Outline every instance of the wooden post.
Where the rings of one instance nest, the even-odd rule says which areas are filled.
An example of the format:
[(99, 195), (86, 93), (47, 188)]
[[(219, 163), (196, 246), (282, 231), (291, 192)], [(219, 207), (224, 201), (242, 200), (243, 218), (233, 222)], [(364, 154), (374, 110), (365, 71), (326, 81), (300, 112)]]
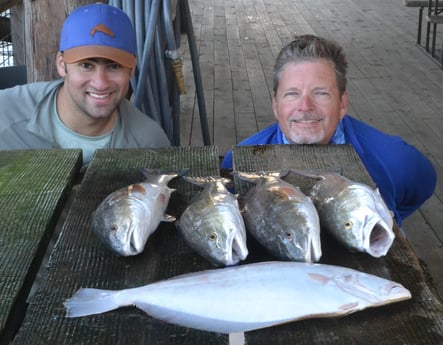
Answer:
[[(53, 80), (59, 78), (55, 65), (55, 58), (58, 51), (59, 37), (63, 21), (72, 10), (80, 6), (90, 3), (94, 3), (98, 0), (23, 0), (23, 7), (24, 18), (25, 63), (27, 67), (28, 82)], [(101, 2), (107, 3), (106, 0)]]

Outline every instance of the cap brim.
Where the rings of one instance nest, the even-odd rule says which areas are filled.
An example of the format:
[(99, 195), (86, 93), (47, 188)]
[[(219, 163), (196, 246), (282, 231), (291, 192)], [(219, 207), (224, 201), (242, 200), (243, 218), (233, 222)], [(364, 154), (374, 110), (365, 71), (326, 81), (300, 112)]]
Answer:
[(116, 48), (105, 46), (100, 46), (83, 46), (71, 48), (64, 51), (63, 54), (64, 60), (68, 63), (74, 63), (82, 60), (94, 58), (103, 58), (108, 59), (131, 69), (135, 66), (136, 60), (135, 56), (123, 50)]

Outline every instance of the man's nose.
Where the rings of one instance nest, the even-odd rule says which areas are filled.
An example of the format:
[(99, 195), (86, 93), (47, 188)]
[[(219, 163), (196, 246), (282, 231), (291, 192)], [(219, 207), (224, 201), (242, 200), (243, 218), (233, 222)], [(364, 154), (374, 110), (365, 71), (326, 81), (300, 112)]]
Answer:
[(314, 101), (311, 95), (309, 94), (302, 94), (299, 100), (298, 105), (298, 110), (301, 111), (310, 111), (314, 109)]
[(95, 70), (91, 79), (91, 83), (95, 88), (100, 89), (105, 88), (108, 86), (109, 82), (109, 77), (106, 69), (105, 66), (98, 66)]

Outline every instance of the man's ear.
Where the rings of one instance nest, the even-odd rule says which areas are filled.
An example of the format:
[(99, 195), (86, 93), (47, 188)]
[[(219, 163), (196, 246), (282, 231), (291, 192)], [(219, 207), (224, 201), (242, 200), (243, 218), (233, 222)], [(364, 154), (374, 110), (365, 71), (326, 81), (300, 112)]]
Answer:
[(134, 75), (136, 70), (136, 66), (135, 64), (133, 68), (132, 67), (130, 73), (130, 77), (131, 79)]
[(278, 120), (278, 111), (277, 107), (276, 92), (274, 92), (272, 96), (272, 108), (275, 119)]
[(57, 71), (60, 76), (61, 77), (65, 77), (67, 73), (66, 67), (66, 63), (64, 60), (63, 54), (60, 52), (58, 52), (56, 58), (56, 65)]
[(346, 89), (341, 97), (340, 106), (340, 119), (342, 119), (346, 114), (348, 109), (349, 99), (349, 95), (347, 90)]

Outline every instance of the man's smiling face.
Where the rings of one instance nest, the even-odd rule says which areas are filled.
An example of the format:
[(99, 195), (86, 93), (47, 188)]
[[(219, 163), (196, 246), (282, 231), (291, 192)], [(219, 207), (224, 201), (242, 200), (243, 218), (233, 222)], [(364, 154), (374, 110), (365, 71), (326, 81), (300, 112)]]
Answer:
[(274, 95), (272, 104), (274, 115), (277, 120), (282, 131), (286, 137), (291, 143), (302, 144), (327, 144), (333, 135), (339, 122), (346, 114), (348, 102), (348, 96), (346, 91), (341, 97), (337, 84), (335, 72), (331, 63), (323, 59), (318, 59), (296, 63), (288, 63), (281, 72), (277, 90)]

